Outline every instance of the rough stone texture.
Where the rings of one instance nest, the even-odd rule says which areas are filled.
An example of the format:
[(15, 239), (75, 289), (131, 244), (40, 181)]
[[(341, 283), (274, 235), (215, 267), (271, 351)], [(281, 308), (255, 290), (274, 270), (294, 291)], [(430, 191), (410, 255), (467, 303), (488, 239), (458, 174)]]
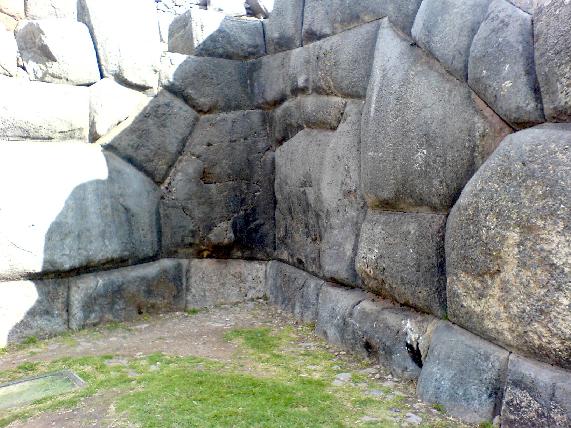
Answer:
[(490, 421), (498, 414), (502, 396), (503, 381), (508, 363), (508, 352), (466, 331), (447, 323), (443, 323), (436, 328), (433, 334), (427, 358), (421, 372), (417, 387), (417, 393), (420, 399), (432, 403), (437, 403), (443, 406), (449, 414), (461, 418), (470, 423)]
[(252, 14), (260, 19), (265, 19), (269, 17), (273, 9), (274, 4), (274, 0), (246, 0), (246, 4), (249, 8)]
[[(99, 147), (83, 144), (61, 143), (17, 143), (0, 143), (0, 179), (7, 183), (19, 183), (13, 186), (3, 186), (0, 192), (0, 254), (0, 280), (19, 279), (30, 273), (64, 271), (116, 262), (134, 261), (154, 256), (158, 250), (158, 206), (159, 192), (152, 182), (132, 167), (112, 154), (104, 154)], [(39, 180), (31, 180), (25, 177), (26, 171), (32, 171)]]
[(113, 77), (122, 83), (141, 88), (154, 88), (157, 84), (157, 72), (160, 62), (161, 49), (159, 31), (155, 6), (153, 0), (123, 0), (119, 2), (112, 0), (78, 0), (79, 11), (77, 17), (89, 27), (98, 56), (100, 67), (104, 77)]
[(556, 368), (511, 354), (509, 363), (507, 382), (502, 409), (502, 427), (511, 428), (530, 428), (543, 427), (562, 428), (571, 426), (571, 372)]
[(429, 348), (431, 334), (438, 321), (430, 316), (422, 315), (409, 309), (400, 307), (387, 301), (365, 300), (355, 307), (351, 319), (352, 330), (351, 349), (360, 353), (364, 356), (372, 357), (378, 360), (380, 364), (390, 369), (392, 374), (400, 378), (412, 380), (418, 378)]
[(424, 0), (419, 9), (412, 31), (412, 36), (417, 43), (436, 57), (446, 69), (459, 79), (466, 81), (468, 77), (468, 63), (471, 44), (482, 22), (486, 16), (490, 0)]
[(191, 261), (190, 269), (188, 273), (188, 281), (186, 303), (186, 309), (215, 307), (224, 304), (233, 304), (266, 297), (267, 293), (265, 280), (266, 262), (239, 260), (234, 260), (196, 259)]
[[(0, 139), (9, 140), (71, 140), (75, 139), (87, 142), (89, 129), (89, 89), (64, 85), (57, 85), (35, 82), (27, 82), (21, 79), (0, 78)], [(54, 102), (54, 100), (65, 100), (65, 102)]]
[(114, 127), (123, 121), (135, 111), (139, 110), (141, 105), (148, 103), (149, 99), (143, 94), (139, 92), (125, 87), (117, 83), (112, 78), (105, 78), (90, 87), (90, 140), (95, 141), (109, 132)]
[(69, 301), (69, 328), (76, 330), (106, 322), (119, 322), (136, 319), (138, 316), (149, 313), (163, 313), (169, 311), (182, 311), (185, 307), (185, 292), (186, 270), (188, 261), (164, 259), (156, 262), (109, 271), (79, 276), (70, 280)]
[(379, 0), (355, 0), (348, 4), (346, 0), (305, 0), (303, 27), (303, 42), (306, 44), (333, 35), (362, 24), (378, 19), (382, 18), (381, 3)]
[(444, 212), (451, 208), (466, 183), (481, 164), (511, 129), (494, 114), (466, 85), (449, 75), (420, 49), (398, 35), (385, 20), (379, 34), (372, 75), (363, 116), (361, 159), (363, 188), (370, 207), (401, 211), (437, 211)]
[(248, 257), (269, 258), (273, 252), (274, 242), (274, 197), (273, 193), (274, 157), (268, 132), (268, 115), (262, 111), (241, 111), (237, 112), (203, 116), (196, 126), (183, 154), (163, 187), (164, 192), (161, 209), (163, 224), (163, 249), (169, 253), (227, 258)]
[(533, 13), (538, 6), (544, 2), (544, 0), (506, 0), (508, 1), (522, 10), (530, 14), (534, 14)]
[(211, 113), (236, 110), (247, 110), (253, 108), (249, 88), (249, 82), (248, 63), (241, 61), (180, 55), (171, 53), (164, 56), (161, 63), (160, 83), (162, 87), (177, 95), (181, 96), (194, 110), (204, 113)]
[(468, 184), (449, 218), (446, 239), (449, 314), (452, 321), (480, 335), (527, 355), (567, 368), (571, 368), (571, 312), (568, 307), (571, 296), (571, 225), (569, 214), (569, 189), (571, 185), (571, 125), (549, 124), (519, 132), (505, 139), (496, 152)]
[(276, 211), (276, 241), (278, 257), (304, 269), (347, 284), (356, 285), (358, 281), (354, 266), (354, 260), (360, 226), (364, 212), (359, 183), (359, 161), (358, 156), (361, 102), (349, 103), (342, 122), (336, 132), (306, 129), (299, 133), (276, 151), (276, 175), (275, 188), (277, 204)]
[(17, 73), (17, 65), (18, 49), (13, 33), (5, 30), (0, 22), (0, 75), (5, 75), (11, 77), (16, 77)]
[(352, 336), (352, 330), (350, 318), (355, 307), (361, 302), (366, 299), (366, 294), (359, 290), (342, 288), (336, 287), (330, 284), (326, 284), (321, 287), (318, 308), (318, 314), (316, 326), (316, 333), (324, 338), (332, 344), (347, 347)]
[(412, 28), (420, 6), (423, 0), (379, 0), (382, 13), (382, 16), (387, 16), (393, 26), (397, 28), (401, 31), (410, 36)]
[(68, 289), (66, 280), (50, 280), (48, 281), (26, 281), (0, 282), (0, 347), (4, 347), (8, 344), (20, 342), (31, 336), (41, 338), (65, 332), (68, 327), (68, 315), (67, 311)]
[(334, 130), (339, 126), (344, 113), (347, 102), (345, 99), (336, 97), (310, 95), (312, 96), (300, 96), (286, 102), (273, 111), (272, 120), (272, 130), (276, 143), (280, 144), (292, 138), (299, 132), (305, 128), (316, 128)]
[(535, 58), (539, 83), (543, 99), (545, 114), (548, 121), (565, 122), (571, 121), (571, 67), (569, 61), (571, 53), (571, 31), (569, 31), (569, 22), (571, 22), (571, 3), (565, 0), (543, 1), (536, 9), (534, 15)]
[(302, 32), (304, 8), (304, 0), (275, 0), (273, 9), (269, 19), (264, 22), (264, 27), (267, 51), (270, 55), (281, 51), (293, 49), (302, 46)]
[(276, 261), (269, 261), (266, 276), (267, 287), (269, 296), (269, 302), (293, 314), (304, 322), (309, 323), (317, 321), (320, 289), (324, 286), (325, 281), (287, 264)]
[(162, 91), (155, 97), (147, 105), (116, 128), (109, 134), (102, 138), (98, 142), (132, 164), (151, 178), (157, 183), (162, 183), (167, 177), (170, 171), (183, 149), (187, 139), (198, 120), (198, 115), (183, 101), (166, 91)]
[(378, 212), (370, 210), (363, 225), (356, 262), (357, 269), (365, 288), (377, 294), (394, 299), (398, 302), (441, 317), (446, 316), (446, 275), (444, 245), (444, 239), (446, 224), (446, 216), (438, 214)]
[(26, 18), (34, 20), (52, 18), (63, 18), (73, 20), (77, 20), (78, 0), (25, 0), (25, 8)]
[(179, 17), (175, 18), (169, 29), (169, 51), (182, 54), (241, 60), (256, 58), (265, 55), (265, 45), (262, 21), (231, 18), (219, 13), (208, 10), (193, 9)]
[(246, 1), (226, 0), (208, 0), (207, 4), (209, 9), (222, 12), (227, 15), (234, 16), (246, 16), (246, 11), (245, 7)]
[(542, 101), (535, 71), (532, 17), (504, 0), (494, 0), (491, 4), (487, 16), (475, 37), (470, 52), (468, 82), (471, 88), (475, 91), (505, 120), (516, 128), (523, 128), (544, 122)]
[(0, 12), (19, 20), (25, 18), (24, 0), (0, 0)]
[(61, 83), (79, 85), (88, 85), (100, 80), (100, 75), (95, 50), (87, 27), (82, 23), (60, 19), (47, 19), (35, 21), (25, 21), (16, 28), (16, 38), (19, 50), (27, 72), (32, 80), (38, 80), (51, 83)]

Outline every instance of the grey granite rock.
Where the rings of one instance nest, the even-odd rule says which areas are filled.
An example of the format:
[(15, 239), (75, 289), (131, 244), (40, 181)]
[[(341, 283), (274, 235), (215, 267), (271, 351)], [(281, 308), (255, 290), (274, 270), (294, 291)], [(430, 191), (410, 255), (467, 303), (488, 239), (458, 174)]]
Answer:
[(294, 49), (302, 45), (302, 32), (304, 8), (304, 0), (275, 0), (273, 9), (268, 20), (264, 21), (264, 29), (266, 42), (267, 52), (271, 54), (286, 50)]
[(26, 18), (33, 20), (55, 18), (66, 19), (75, 21), (77, 18), (78, 0), (25, 0), (25, 8)]
[(568, 210), (571, 181), (571, 124), (549, 124), (521, 131), (506, 138), (494, 154), (468, 184), (450, 216), (446, 236), (449, 317), (452, 321), (480, 335), (525, 355), (571, 369), (571, 312), (567, 303), (571, 298), (571, 224)]
[(119, 322), (132, 320), (143, 314), (163, 313), (169, 311), (183, 311), (185, 306), (185, 287), (187, 262), (183, 260), (164, 259), (159, 261), (130, 267), (80, 276), (70, 279), (69, 304), (69, 322), (70, 328), (75, 330), (107, 322)]
[(412, 28), (420, 6), (423, 0), (379, 0), (382, 13), (382, 16), (386, 16), (394, 27), (405, 34), (410, 36)]
[(442, 405), (450, 415), (458, 417), (469, 423), (476, 423), (490, 421), (499, 413), (502, 398), (503, 384), (507, 369), (509, 353), (501, 348), (486, 341), (466, 331), (447, 323), (443, 323), (436, 328), (432, 336), (430, 348), (417, 385), (417, 394), (421, 400)]
[(444, 246), (444, 239), (446, 224), (446, 216), (439, 214), (380, 212), (370, 210), (363, 225), (356, 262), (356, 267), (366, 289), (380, 295), (394, 299), (401, 303), (441, 317), (446, 316), (446, 276)]
[(470, 52), (468, 82), (471, 88), (506, 121), (516, 128), (523, 128), (544, 122), (542, 101), (535, 70), (532, 17), (504, 0), (493, 0), (486, 17), (474, 39)]
[(200, 260), (196, 259), (191, 261), (190, 268), (188, 272), (188, 282), (186, 298), (186, 309), (208, 308), (224, 304), (234, 304), (267, 297), (265, 278), (266, 262), (239, 260)]
[(445, 72), (439, 64), (407, 40), (399, 36), (385, 21), (379, 33), (372, 75), (363, 117), (361, 159), (363, 188), (370, 207), (401, 211), (434, 211), (445, 212), (451, 208), (467, 181), (511, 129), (464, 84)]

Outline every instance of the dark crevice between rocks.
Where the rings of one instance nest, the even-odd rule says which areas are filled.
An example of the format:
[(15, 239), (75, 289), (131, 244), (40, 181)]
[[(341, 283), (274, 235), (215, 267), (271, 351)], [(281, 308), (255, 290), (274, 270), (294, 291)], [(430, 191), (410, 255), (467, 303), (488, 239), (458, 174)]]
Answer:
[(405, 346), (408, 353), (412, 361), (420, 368), (424, 367), (423, 366), (422, 354), (419, 348), (418, 344), (414, 345), (408, 342), (407, 342)]

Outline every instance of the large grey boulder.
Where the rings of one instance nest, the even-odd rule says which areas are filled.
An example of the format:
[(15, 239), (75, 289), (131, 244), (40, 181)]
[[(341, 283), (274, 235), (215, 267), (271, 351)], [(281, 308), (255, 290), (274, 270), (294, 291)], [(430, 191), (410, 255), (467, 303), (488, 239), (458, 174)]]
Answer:
[(25, 18), (25, 11), (24, 0), (0, 0), (0, 12), (1, 12), (18, 20)]
[(264, 22), (264, 29), (266, 42), (267, 52), (271, 54), (286, 50), (294, 49), (302, 45), (302, 33), (304, 9), (304, 0), (275, 0), (273, 9), (269, 19)]
[(186, 148), (164, 185), (161, 207), (163, 230), (163, 250), (169, 253), (206, 257), (232, 258), (245, 257), (269, 258), (273, 252), (274, 242), (274, 157), (268, 132), (268, 118), (266, 112), (255, 110), (202, 116), (187, 143)]
[(105, 78), (90, 87), (90, 140), (95, 141), (106, 134), (136, 111), (140, 110), (142, 105), (146, 105), (149, 100), (145, 95), (138, 91), (133, 90), (119, 84), (110, 78)]
[(446, 276), (444, 246), (444, 239), (446, 224), (446, 215), (422, 213), (402, 213), (380, 212), (369, 210), (361, 231), (358, 253), (356, 259), (356, 267), (366, 289), (380, 295), (391, 298), (401, 303), (441, 317), (446, 316)]
[(545, 427), (562, 428), (571, 426), (571, 372), (523, 358), (512, 353), (509, 361), (507, 381), (502, 408), (502, 427), (511, 428), (528, 428)]
[(336, 287), (331, 284), (326, 284), (321, 287), (318, 308), (318, 314), (316, 326), (316, 333), (326, 339), (329, 343), (347, 348), (350, 347), (353, 330), (352, 329), (351, 315), (359, 303), (366, 299), (367, 295), (360, 290)]
[(246, 0), (246, 4), (250, 10), (251, 14), (256, 17), (260, 19), (264, 19), (268, 18), (273, 10), (274, 4), (274, 0)]
[(530, 14), (534, 14), (533, 13), (538, 6), (544, 2), (544, 0), (506, 0), (508, 1), (522, 10)]
[(65, 332), (68, 328), (68, 285), (67, 280), (56, 280), (0, 282), (0, 347), (2, 348), (9, 344), (21, 342), (30, 337), (43, 338)]
[(267, 297), (265, 278), (266, 262), (241, 260), (222, 260), (196, 259), (191, 261), (188, 273), (188, 281), (186, 297), (186, 309), (208, 308), (224, 304), (234, 304)]
[(161, 51), (160, 39), (155, 2), (151, 0), (123, 0), (119, 2), (112, 0), (78, 0), (79, 11), (78, 19), (89, 27), (97, 53), (101, 70), (104, 77), (113, 77), (123, 83), (140, 88), (154, 88), (157, 84), (157, 72), (159, 67)]
[(77, 17), (78, 0), (25, 0), (25, 11), (27, 19), (36, 20), (51, 18), (62, 18), (76, 21)]
[(287, 101), (272, 112), (272, 127), (273, 135), (277, 144), (281, 144), (292, 138), (299, 132), (305, 128), (328, 129), (333, 130), (337, 129), (343, 117), (347, 100), (342, 98), (330, 96), (309, 95), (309, 96), (301, 95), (293, 99)]
[(535, 60), (544, 106), (545, 114), (547, 121), (567, 122), (571, 120), (571, 73), (568, 59), (571, 52), (571, 31), (569, 31), (569, 23), (571, 19), (571, 3), (567, 1), (557, 0), (551, 1), (539, 2), (534, 14)]
[(293, 314), (304, 322), (309, 323), (317, 321), (320, 290), (324, 286), (325, 281), (309, 274), (302, 270), (278, 261), (270, 261), (267, 268), (266, 275), (267, 290), (270, 303)]
[(185, 293), (186, 273), (188, 262), (183, 260), (164, 259), (159, 261), (125, 268), (79, 276), (69, 280), (69, 327), (75, 330), (107, 322), (120, 322), (136, 319), (139, 315), (185, 310)]
[(22, 79), (4, 78), (0, 77), (0, 122), (0, 139), (7, 140), (79, 140), (87, 142), (89, 130), (89, 90), (85, 88), (66, 85), (57, 85), (35, 82), (28, 82)]
[(303, 31), (303, 43), (306, 44), (336, 34), (354, 27), (374, 20), (379, 19), (383, 16), (379, 0), (353, 0), (350, 5), (344, 0), (336, 0), (328, 1), (326, 5), (322, 0), (306, 0), (304, 8)]
[(443, 66), (455, 76), (460, 79), (466, 81), (468, 77), (468, 63), (472, 42), (481, 24), (486, 16), (490, 0), (424, 0), (419, 9), (412, 31), (412, 35), (417, 44), (436, 57)]
[(181, 152), (198, 119), (197, 113), (181, 100), (168, 92), (163, 90), (142, 108), (104, 137), (98, 140), (99, 144), (112, 151), (139, 169), (159, 184), (165, 180)]
[(241, 60), (256, 58), (265, 55), (265, 45), (262, 21), (232, 18), (210, 10), (192, 9), (185, 14), (174, 19), (169, 29), (168, 43), (170, 52), (192, 55)]
[(420, 6), (423, 0), (379, 0), (382, 16), (387, 16), (391, 24), (402, 32), (410, 36), (413, 25)]
[(358, 281), (354, 266), (354, 259), (360, 226), (364, 213), (364, 202), (360, 193), (358, 156), (361, 102), (354, 102), (347, 105), (343, 120), (336, 131), (304, 129), (276, 151), (276, 177), (275, 188), (277, 204), (276, 211), (276, 240), (278, 257), (308, 271), (351, 285), (356, 285)]
[(501, 403), (503, 384), (507, 369), (509, 352), (449, 323), (442, 323), (435, 330), (432, 337), (428, 354), (417, 384), (417, 394), (421, 400), (443, 406), (450, 415), (458, 417), (470, 423), (476, 423), (490, 421), (498, 414)]
[(436, 319), (386, 301), (364, 300), (355, 307), (351, 316), (350, 323), (352, 327), (351, 349), (365, 356), (376, 359), (394, 375), (400, 378), (410, 380), (417, 379), (420, 373), (428, 352), (432, 332), (438, 323)]
[[(45, 272), (59, 272), (120, 262), (135, 261), (155, 256), (158, 251), (158, 189), (150, 180), (122, 160), (111, 154), (104, 154), (99, 147), (83, 144), (42, 142), (38, 143), (9, 142), (0, 144), (0, 179), (4, 182), (18, 182), (18, 186), (3, 186), (0, 192), (0, 253), (0, 280), (20, 279), (29, 274)], [(33, 171), (38, 180), (20, 178), (27, 171)]]
[(62, 83), (78, 85), (88, 85), (94, 83), (100, 79), (100, 74), (95, 51), (88, 28), (82, 23), (64, 19), (46, 19), (35, 21), (25, 21), (16, 28), (16, 38), (19, 50), (27, 72), (32, 80), (38, 80), (51, 83)]
[(248, 110), (253, 108), (249, 87), (249, 66), (247, 62), (215, 58), (207, 58), (170, 53), (163, 56), (161, 62), (160, 85), (172, 93), (181, 97), (195, 110), (202, 113), (212, 113), (237, 110)]
[(0, 22), (0, 75), (4, 75), (10, 77), (16, 77), (17, 73), (17, 66), (18, 48), (13, 33), (4, 29), (3, 25)]
[(396, 33), (385, 20), (380, 31), (363, 119), (361, 158), (363, 188), (370, 207), (401, 211), (436, 211), (445, 212), (451, 208), (467, 181), (511, 129), (492, 111), (463, 83), (454, 78), (420, 49)]
[(468, 75), (468, 82), (471, 88), (506, 121), (516, 128), (523, 128), (544, 122), (543, 107), (535, 70), (532, 17), (504, 0), (494, 0), (491, 4), (487, 15), (474, 39), (470, 52)]
[(568, 303), (571, 299), (571, 226), (569, 211), (569, 189), (571, 185), (571, 125), (550, 124), (519, 132), (505, 139), (495, 153), (467, 185), (449, 218), (446, 239), (449, 317), (454, 322), (478, 334), (526, 355), (571, 369), (571, 313)]

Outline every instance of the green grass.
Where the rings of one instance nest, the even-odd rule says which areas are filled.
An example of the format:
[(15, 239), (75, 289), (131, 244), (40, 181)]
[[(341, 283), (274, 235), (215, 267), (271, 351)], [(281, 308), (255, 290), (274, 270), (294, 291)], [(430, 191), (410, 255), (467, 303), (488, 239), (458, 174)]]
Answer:
[(188, 316), (192, 316), (197, 315), (205, 311), (207, 309), (192, 308), (185, 311), (185, 312)]
[(243, 345), (252, 351), (262, 354), (274, 354), (283, 340), (283, 336), (276, 335), (268, 328), (255, 328), (253, 329), (235, 329), (225, 334), (224, 338), (228, 341), (234, 341), (238, 339), (242, 341)]

